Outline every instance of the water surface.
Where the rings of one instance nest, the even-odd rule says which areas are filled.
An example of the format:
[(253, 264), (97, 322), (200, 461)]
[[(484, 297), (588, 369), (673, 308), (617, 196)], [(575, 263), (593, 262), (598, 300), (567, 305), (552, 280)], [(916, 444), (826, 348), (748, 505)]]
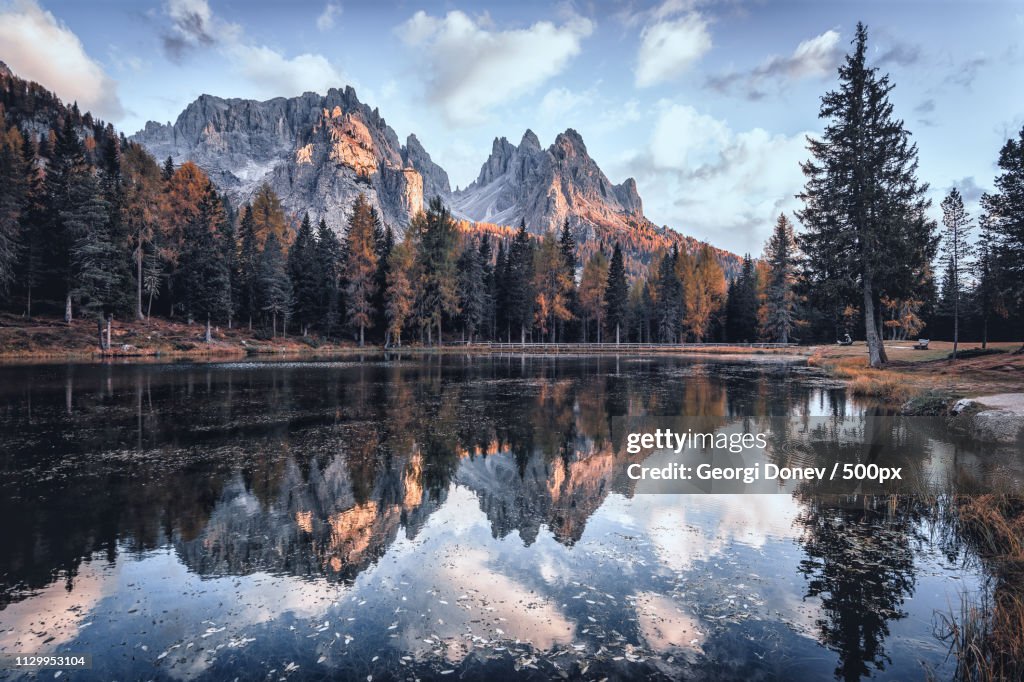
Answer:
[[(441, 679), (552, 678), (915, 679), (950, 676), (945, 644), (935, 636), (937, 618), (981, 580), (921, 499), (855, 496), (827, 499), (805, 494), (713, 495), (642, 494), (624, 472), (630, 460), (613, 441), (610, 423), (617, 416), (856, 415), (870, 409), (793, 363), (650, 358), (446, 355), (409, 358), (368, 356), (351, 361), (7, 367), (0, 371), (0, 652), (91, 653), (94, 669), (66, 674), (73, 679)], [(940, 433), (921, 439), (921, 458), (969, 455), (962, 443)]]

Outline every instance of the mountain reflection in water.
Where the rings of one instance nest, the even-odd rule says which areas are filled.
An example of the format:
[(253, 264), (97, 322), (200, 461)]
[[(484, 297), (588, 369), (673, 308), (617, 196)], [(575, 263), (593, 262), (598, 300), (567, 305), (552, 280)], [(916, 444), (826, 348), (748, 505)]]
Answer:
[[(640, 495), (626, 473), (630, 457), (612, 441), (613, 416), (796, 416), (856, 414), (843, 389), (816, 384), (803, 367), (777, 362), (712, 363), (673, 358), (368, 357), (356, 362), (37, 366), (0, 369), (0, 652), (91, 652), (95, 666), (74, 679), (284, 677), (290, 679), (435, 677), (453, 669), (462, 678), (568, 676), (859, 679), (884, 671), (902, 679), (949, 673), (944, 646), (933, 637), (933, 616), (979, 579), (934, 536), (928, 510), (912, 498), (855, 497), (832, 502), (809, 495)], [(939, 438), (934, 448), (960, 448)]]

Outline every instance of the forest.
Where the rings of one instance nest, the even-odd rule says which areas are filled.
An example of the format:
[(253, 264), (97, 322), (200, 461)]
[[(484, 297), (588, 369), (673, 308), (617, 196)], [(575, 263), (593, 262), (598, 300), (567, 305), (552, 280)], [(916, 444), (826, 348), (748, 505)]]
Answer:
[(13, 314), (95, 318), (99, 347), (109, 346), (110, 326), (118, 319), (158, 316), (189, 321), (209, 343), (219, 327), (248, 327), (266, 336), (290, 335), (392, 345), (493, 340), (512, 342), (733, 342), (830, 343), (847, 337), (866, 340), (872, 366), (886, 363), (883, 339), (937, 338), (986, 342), (1019, 338), (1024, 309), (1024, 129), (997, 151), (998, 174), (976, 217), (969, 214), (955, 187), (942, 200), (940, 223), (930, 217), (929, 187), (917, 178), (917, 148), (889, 98), (894, 83), (867, 62), (867, 29), (859, 25), (854, 47), (839, 70), (839, 84), (821, 99), (822, 136), (809, 139), (801, 208), (792, 216), (765, 216), (775, 224), (761, 254), (745, 254), (739, 273), (725, 273), (711, 245), (657, 250), (639, 275), (632, 275), (620, 243), (579, 244), (567, 221), (561, 231), (536, 236), (526, 229), (479, 231), (455, 219), (439, 197), (399, 237), (361, 194), (351, 207), (343, 234), (288, 211), (265, 184), (243, 205), (234, 204), (196, 164), (157, 160), (105, 123), (64, 104), (42, 87), (5, 74), (0, 103), (0, 306)]

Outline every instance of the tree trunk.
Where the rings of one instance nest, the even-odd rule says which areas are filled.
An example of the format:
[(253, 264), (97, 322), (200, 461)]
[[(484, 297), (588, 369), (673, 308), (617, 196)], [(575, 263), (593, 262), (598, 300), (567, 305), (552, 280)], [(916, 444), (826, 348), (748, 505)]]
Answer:
[(526, 332), (525, 325), (521, 325), (521, 345), (525, 346), (526, 340)]
[(31, 319), (32, 315), (31, 308), (32, 310), (32, 288), (30, 285), (27, 289), (26, 312), (28, 318)]
[(616, 325), (616, 345), (620, 345), (620, 325), (618, 322)]
[(103, 320), (102, 316), (96, 318), (97, 327), (98, 341), (98, 346), (101, 352), (105, 350), (104, 345), (104, 333)]
[(360, 326), (359, 343), (359, 347), (364, 347), (364, 325), (361, 324)]
[(153, 298), (153, 293), (151, 290), (149, 294), (146, 318), (148, 321), (151, 317), (151, 313)]
[(954, 274), (954, 326), (952, 359), (955, 361), (957, 357), (959, 334), (959, 297), (958, 284), (955, 271)]
[(441, 316), (439, 314), (438, 321), (438, 346), (439, 348), (443, 346), (442, 320)]
[(212, 343), (211, 322), (210, 315), (208, 314), (207, 318), (205, 336), (205, 342), (208, 344)]
[(72, 305), (71, 296), (69, 292), (66, 296), (65, 304), (65, 308), (64, 319), (65, 323), (70, 324), (73, 318), (72, 311)]
[(987, 346), (988, 319), (988, 317), (986, 313), (983, 317), (983, 335), (981, 348), (986, 350)]
[(866, 339), (869, 355), (869, 366), (874, 367), (880, 367), (885, 363), (883, 342), (877, 330), (877, 319), (872, 284), (869, 273), (865, 273), (863, 288), (865, 329)]
[(276, 338), (276, 311), (272, 313), (272, 338)]
[(143, 250), (141, 240), (140, 238), (138, 249), (137, 262), (137, 294), (136, 299), (137, 304), (136, 317), (139, 320), (144, 319), (142, 309), (143, 285)]
[(111, 339), (112, 315), (107, 318), (106, 325), (106, 348), (108, 351), (111, 347)]

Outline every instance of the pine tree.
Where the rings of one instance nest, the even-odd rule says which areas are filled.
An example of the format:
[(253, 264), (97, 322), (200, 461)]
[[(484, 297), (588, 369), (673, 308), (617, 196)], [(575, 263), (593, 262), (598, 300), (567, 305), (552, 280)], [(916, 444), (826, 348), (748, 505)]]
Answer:
[[(1000, 151), (998, 161), (1000, 173), (995, 180), (995, 191), (982, 196), (982, 206), (985, 213), (985, 223), (992, 238), (991, 242), (993, 261), (992, 273), (999, 273), (1000, 286), (1006, 293), (1006, 302), (1015, 301), (1019, 312), (1024, 312), (1024, 128), (1022, 128), (1017, 139), (1009, 138)], [(1023, 344), (1019, 352), (1024, 352)]]
[(227, 194), (223, 192), (220, 197), (224, 218), (218, 242), (222, 255), (224, 266), (228, 274), (227, 315), (227, 326), (231, 330), (238, 306), (240, 282), (238, 268), (238, 254), (239, 248), (237, 230), (238, 218), (237, 213)]
[(484, 321), (485, 293), (483, 269), (480, 260), (480, 254), (476, 245), (468, 239), (457, 261), (458, 283), (458, 304), (464, 339), (472, 343)]
[(791, 225), (785, 215), (780, 214), (771, 237), (765, 247), (764, 261), (768, 264), (768, 279), (765, 291), (765, 301), (759, 313), (761, 324), (765, 337), (779, 343), (789, 343), (791, 333), (796, 323), (796, 297), (795, 293), (796, 271), (796, 246)]
[(532, 327), (534, 314), (533, 269), (533, 247), (525, 226), (525, 221), (522, 221), (509, 249), (507, 257), (507, 274), (505, 283), (507, 299), (507, 312), (510, 328), (519, 328), (521, 344), (525, 344), (527, 330)]
[(277, 334), (277, 321), (279, 317), (283, 320), (282, 328), (286, 329), (288, 316), (290, 315), (292, 303), (292, 288), (284, 255), (276, 234), (271, 231), (267, 236), (265, 244), (259, 260), (259, 298), (262, 310), (270, 314), (272, 323), (272, 333), (275, 338)]
[(212, 182), (207, 181), (206, 191), (197, 211), (186, 223), (184, 244), (179, 263), (179, 280), (182, 284), (183, 304), (190, 324), (196, 319), (204, 321), (206, 326), (205, 339), (208, 344), (212, 341), (211, 325), (213, 319), (226, 319), (230, 313), (230, 271), (225, 260), (223, 246), (225, 217), (222, 202)]
[(974, 274), (976, 282), (972, 295), (976, 312), (981, 317), (982, 329), (982, 349), (987, 348), (989, 320), (994, 316), (1006, 317), (1007, 313), (1001, 283), (1004, 279), (999, 271), (999, 260), (994, 254), (993, 239), (986, 217), (982, 217), (982, 231), (977, 250), (977, 258), (974, 263)]
[(482, 332), (487, 338), (494, 339), (496, 335), (495, 286), (495, 267), (492, 263), (492, 253), (490, 239), (484, 234), (480, 240), (478, 257), (481, 267), (482, 297), (483, 306), (482, 315)]
[(48, 237), (44, 230), (49, 223), (46, 214), (46, 195), (43, 174), (38, 163), (38, 154), (31, 138), (23, 147), (23, 166), (25, 173), (25, 203), (21, 215), (19, 240), (21, 251), (17, 279), (26, 299), (25, 315), (32, 318), (33, 295), (42, 282), (44, 275), (44, 252), (52, 246), (47, 243)]
[(61, 211), (59, 218), (70, 240), (69, 297), (85, 312), (96, 316), (100, 336), (99, 347), (105, 350), (106, 346), (102, 332), (106, 315), (110, 310), (117, 284), (116, 274), (111, 265), (116, 256), (116, 248), (110, 237), (108, 204), (103, 198), (98, 179), (86, 168), (72, 176), (70, 182), (67, 208)]
[(495, 310), (494, 314), (495, 324), (494, 337), (501, 337), (500, 330), (504, 330), (506, 342), (511, 342), (511, 322), (508, 314), (507, 269), (507, 260), (504, 241), (499, 241), (494, 268), (492, 294)]
[[(71, 260), (71, 252), (77, 236), (65, 223), (64, 218), (84, 208), (75, 204), (76, 198), (80, 199), (82, 178), (91, 173), (85, 158), (84, 149), (71, 116), (65, 116), (62, 126), (53, 136), (52, 150), (45, 180), (47, 225), (43, 228), (51, 237), (51, 248), (47, 249), (44, 267), (52, 281), (60, 283), (65, 301), (65, 322), (70, 323), (73, 317), (72, 292), (76, 285)], [(84, 182), (95, 182), (93, 178)]]
[[(576, 257), (577, 245), (576, 240), (570, 229), (568, 217), (563, 224), (562, 232), (560, 236), (559, 244), (569, 285), (566, 291), (566, 307), (569, 313), (569, 317), (560, 327), (572, 327), (572, 321), (578, 314), (578, 294), (576, 286), (577, 255)], [(563, 339), (567, 336), (564, 330), (561, 335)]]
[(584, 342), (587, 342), (587, 331), (591, 320), (596, 321), (597, 337), (597, 342), (601, 343), (605, 314), (605, 291), (608, 283), (609, 263), (603, 249), (599, 248), (585, 264), (581, 277), (578, 293), (581, 310), (584, 316)]
[(378, 226), (378, 220), (364, 194), (360, 193), (353, 204), (353, 210), (349, 220), (346, 244), (345, 278), (347, 282), (346, 295), (349, 323), (359, 329), (359, 346), (364, 346), (365, 328), (373, 323), (374, 316), (373, 303), (375, 297), (377, 262), (375, 231)]
[(879, 76), (876, 68), (867, 66), (867, 29), (858, 23), (853, 51), (839, 68), (840, 88), (823, 96), (819, 117), (828, 121), (822, 138), (808, 140), (812, 159), (801, 166), (808, 181), (800, 197), (805, 206), (798, 216), (806, 228), (800, 245), (807, 257), (806, 263), (812, 284), (820, 284), (836, 298), (836, 308), (853, 301), (841, 301), (857, 286), (864, 319), (870, 366), (877, 367), (887, 362), (881, 331), (881, 297), (908, 298), (912, 290), (922, 288), (934, 249), (934, 225), (925, 218), (927, 185), (920, 184), (916, 179), (917, 151), (901, 121), (894, 117), (889, 95), (893, 87), (887, 75)]
[(391, 265), (391, 253), (395, 245), (394, 232), (389, 224), (378, 229), (375, 234), (375, 250), (377, 257), (377, 267), (374, 278), (375, 286), (375, 294), (373, 299), (374, 319), (373, 326), (380, 332), (386, 332), (387, 322), (385, 307), (385, 293), (388, 272)]
[(241, 208), (239, 229), (238, 284), (238, 313), (241, 318), (247, 321), (248, 329), (252, 329), (254, 318), (258, 317), (260, 310), (259, 294), (260, 288), (260, 254), (253, 212), (248, 202)]
[(6, 131), (2, 107), (0, 109), (0, 301), (5, 301), (10, 291), (10, 286), (15, 278), (20, 247), (21, 229), (23, 215), (28, 205), (28, 188), (29, 174), (25, 164), (25, 155), (22, 136), (14, 126)]
[(726, 330), (728, 340), (732, 342), (749, 342), (756, 339), (758, 319), (757, 278), (753, 262), (749, 254), (745, 254), (740, 274), (730, 284), (727, 296), (726, 311)]
[(455, 250), (457, 238), (456, 227), (449, 211), (438, 196), (431, 201), (426, 213), (417, 215), (411, 228), (416, 238), (419, 280), (418, 285), (418, 306), (421, 322), (425, 327), (430, 338), (433, 328), (437, 329), (438, 345), (443, 345), (442, 324), (444, 316), (458, 313), (457, 279)]
[(393, 341), (400, 348), (402, 344), (402, 332), (413, 309), (415, 298), (413, 283), (417, 279), (415, 246), (408, 234), (403, 241), (393, 248), (391, 252), (392, 267), (388, 270), (385, 292), (385, 310), (388, 323), (385, 347), (389, 347)]
[(959, 340), (960, 314), (960, 303), (963, 291), (963, 275), (971, 270), (969, 259), (973, 251), (973, 246), (967, 237), (972, 228), (972, 222), (965, 209), (961, 195), (957, 189), (953, 187), (942, 202), (944, 232), (943, 245), (944, 259), (947, 265), (946, 280), (942, 286), (952, 303), (953, 331), (953, 345), (952, 358), (956, 360)]
[(683, 281), (684, 305), (684, 324), (696, 342), (703, 342), (711, 332), (725, 301), (726, 285), (724, 273), (715, 255), (708, 244), (704, 243), (698, 253), (693, 266), (692, 274)]
[(322, 280), (318, 255), (318, 249), (308, 212), (304, 216), (294, 242), (289, 251), (288, 258), (288, 266), (294, 294), (294, 317), (300, 326), (303, 336), (308, 335), (309, 327), (317, 321), (319, 314)]
[(175, 172), (175, 168), (173, 158), (169, 155), (165, 160), (161, 170), (162, 179), (166, 182), (172, 178)]
[(555, 335), (559, 326), (571, 318), (569, 299), (573, 286), (563, 251), (553, 232), (548, 232), (544, 236), (539, 247), (535, 249), (533, 267), (534, 275), (533, 290), (535, 294), (535, 323), (542, 335), (549, 334), (552, 340), (556, 341)]
[(342, 247), (336, 235), (327, 225), (325, 220), (321, 219), (318, 225), (317, 254), (318, 264), (318, 272), (321, 278), (319, 316), (322, 327), (327, 336), (331, 336), (338, 325), (340, 320), (340, 299), (342, 258)]
[(664, 254), (658, 262), (654, 287), (655, 308), (654, 313), (659, 340), (663, 343), (675, 343), (679, 341), (680, 325), (683, 318), (682, 309), (682, 285), (676, 273), (676, 264), (679, 256), (678, 247), (674, 246), (670, 253)]
[(607, 284), (604, 296), (604, 302), (606, 319), (609, 330), (615, 329), (616, 344), (620, 343), (620, 329), (627, 311), (629, 291), (625, 272), (623, 256), (620, 246), (616, 243), (609, 268)]

